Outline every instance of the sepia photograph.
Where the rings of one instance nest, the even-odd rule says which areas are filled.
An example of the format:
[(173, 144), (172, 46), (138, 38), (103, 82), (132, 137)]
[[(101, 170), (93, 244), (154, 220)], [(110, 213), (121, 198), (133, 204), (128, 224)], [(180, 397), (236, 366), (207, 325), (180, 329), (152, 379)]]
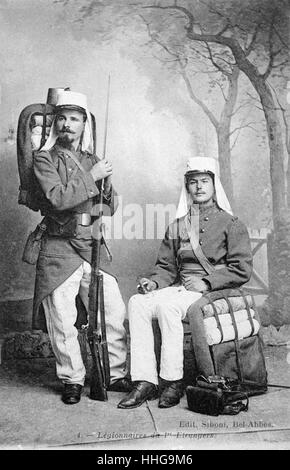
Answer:
[(81, 457), (90, 455), (96, 465), (117, 465), (123, 469), (140, 465), (193, 465), (196, 450), (290, 450), (290, 3), (284, 0), (0, 0), (0, 69), (0, 178), (0, 241), (0, 450), (81, 451)]

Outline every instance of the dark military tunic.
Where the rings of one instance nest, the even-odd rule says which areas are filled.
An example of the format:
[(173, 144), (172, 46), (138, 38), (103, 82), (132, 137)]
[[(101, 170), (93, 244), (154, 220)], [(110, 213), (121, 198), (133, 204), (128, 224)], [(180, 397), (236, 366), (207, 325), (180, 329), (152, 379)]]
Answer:
[[(99, 189), (90, 173), (91, 168), (96, 162), (93, 156), (87, 152), (70, 150), (80, 162), (84, 171), (79, 168), (70, 156), (66, 149), (57, 144), (50, 150), (36, 153), (34, 159), (34, 172), (42, 194), (41, 205), (47, 228), (42, 240), (41, 249), (36, 268), (36, 274), (34, 300), (33, 327), (45, 329), (45, 320), (39, 308), (43, 299), (66, 280), (81, 264), (85, 260), (91, 263), (91, 225), (82, 225), (82, 214), (91, 214), (92, 207), (99, 202)], [(104, 214), (112, 215), (116, 209), (117, 203), (116, 193), (113, 189), (107, 198), (104, 194)]]
[(229, 214), (215, 204), (209, 207), (200, 209), (199, 228), (199, 243), (203, 252), (210, 262), (217, 268), (214, 273), (209, 274), (204, 270), (195, 256), (191, 247), (188, 234), (186, 230), (184, 221), (186, 216), (176, 220), (168, 227), (160, 248), (154, 271), (150, 277), (161, 288), (176, 284), (182, 284), (183, 278), (191, 274), (198, 276), (208, 283), (210, 290), (217, 290), (238, 287), (250, 280), (252, 269), (252, 255), (249, 237), (246, 226), (236, 217)]

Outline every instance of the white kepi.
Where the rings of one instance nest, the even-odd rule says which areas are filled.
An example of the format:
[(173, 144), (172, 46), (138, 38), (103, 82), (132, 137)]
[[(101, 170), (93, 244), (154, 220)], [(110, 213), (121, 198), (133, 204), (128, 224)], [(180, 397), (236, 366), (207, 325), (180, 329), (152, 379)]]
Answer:
[(180, 218), (186, 215), (189, 211), (193, 203), (191, 198), (189, 194), (186, 189), (185, 182), (186, 184), (186, 179), (185, 175), (189, 172), (193, 172), (204, 173), (210, 172), (214, 174), (215, 195), (215, 199), (219, 207), (232, 215), (232, 210), (220, 180), (219, 169), (218, 161), (214, 158), (202, 157), (191, 157), (187, 162), (186, 172), (185, 173), (181, 192), (178, 206), (176, 214), (176, 218)]
[[(69, 108), (75, 106), (84, 110), (86, 114), (86, 121), (82, 140), (81, 149), (84, 151), (93, 152), (93, 135), (92, 128), (91, 115), (88, 109), (86, 95), (80, 93), (64, 90), (58, 93), (56, 104), (56, 107), (61, 107), (65, 108), (66, 106)], [(52, 124), (50, 133), (48, 138), (41, 150), (48, 150), (52, 148), (55, 143), (57, 139), (54, 123), (56, 118), (54, 118), (54, 122)]]

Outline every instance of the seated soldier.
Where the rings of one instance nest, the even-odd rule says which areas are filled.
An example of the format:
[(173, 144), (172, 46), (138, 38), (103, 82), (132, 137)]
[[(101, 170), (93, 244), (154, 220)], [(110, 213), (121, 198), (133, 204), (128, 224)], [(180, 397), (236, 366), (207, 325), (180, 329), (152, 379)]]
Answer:
[(129, 302), (129, 322), (131, 341), (131, 375), (133, 383), (133, 390), (119, 403), (118, 407), (128, 409), (140, 406), (144, 401), (157, 398), (159, 384), (154, 346), (154, 338), (151, 319), (157, 318), (161, 332), (160, 387), (159, 408), (167, 408), (178, 404), (184, 392), (183, 377), (183, 328), (182, 321), (185, 317), (189, 307), (201, 297), (204, 292), (239, 287), (250, 279), (252, 268), (252, 256), (249, 236), (245, 225), (236, 217), (232, 215), (230, 206), (221, 184), (215, 159), (196, 157), (188, 161), (176, 219), (168, 228), (162, 242), (153, 274), (148, 278), (141, 278), (139, 286), (139, 294), (134, 295)]

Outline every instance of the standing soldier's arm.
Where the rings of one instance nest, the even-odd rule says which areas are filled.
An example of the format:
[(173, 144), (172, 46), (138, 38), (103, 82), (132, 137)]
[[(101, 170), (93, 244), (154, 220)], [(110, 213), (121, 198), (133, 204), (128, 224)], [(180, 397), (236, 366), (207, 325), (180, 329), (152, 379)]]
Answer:
[(45, 151), (36, 152), (34, 159), (34, 172), (37, 179), (47, 200), (49, 201), (53, 209), (58, 211), (62, 211), (73, 208), (89, 199), (98, 195), (99, 191), (95, 183), (95, 181), (90, 171), (84, 172), (79, 170), (76, 175), (65, 184), (62, 181), (55, 165), (49, 152)]

